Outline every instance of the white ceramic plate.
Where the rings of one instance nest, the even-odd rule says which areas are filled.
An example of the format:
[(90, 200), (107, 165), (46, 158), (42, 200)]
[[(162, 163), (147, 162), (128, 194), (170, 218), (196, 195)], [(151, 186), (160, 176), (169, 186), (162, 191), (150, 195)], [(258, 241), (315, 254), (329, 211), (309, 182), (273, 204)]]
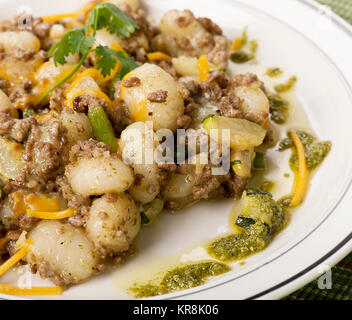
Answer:
[[(350, 186), (352, 179), (352, 149), (349, 144), (352, 139), (351, 123), (352, 115), (352, 64), (350, 58), (352, 47), (352, 28), (331, 12), (327, 14), (315, 2), (300, 0), (240, 0), (236, 1), (226, 0), (143, 0), (150, 14), (158, 20), (165, 11), (172, 8), (191, 9), (196, 15), (210, 17), (222, 27), (229, 38), (235, 37), (246, 24), (249, 28), (250, 37), (259, 40), (258, 60), (265, 66), (279, 66), (284, 69), (286, 75), (298, 75), (297, 96), (303, 105), (313, 129), (320, 139), (332, 140), (333, 146), (331, 153), (312, 180), (308, 196), (304, 204), (295, 212), (287, 229), (280, 233), (266, 250), (245, 260), (244, 266), (235, 263), (232, 271), (207, 283), (203, 286), (157, 298), (178, 299), (276, 299), (285, 296), (317, 277), (328, 267), (336, 263), (352, 250), (352, 193)], [(201, 241), (225, 232), (231, 201), (217, 203), (202, 203), (177, 215), (165, 214), (153, 228), (144, 228), (139, 239), (140, 253), (123, 267), (65, 291), (62, 296), (45, 298), (80, 299), (124, 299), (128, 298), (117, 285), (119, 279), (129, 271), (140, 277), (143, 270), (140, 265), (147, 265), (156, 257), (160, 258), (179, 254)], [(20, 4), (30, 6), (35, 15), (62, 13), (77, 9), (86, 0), (63, 0), (57, 1), (27, 0), (1, 0), (0, 5), (0, 18), (4, 19), (15, 15)], [(6, 283), (13, 281), (15, 275), (10, 273), (0, 280)], [(34, 279), (34, 284), (43, 283), (43, 280)], [(7, 299), (12, 297), (1, 295)]]

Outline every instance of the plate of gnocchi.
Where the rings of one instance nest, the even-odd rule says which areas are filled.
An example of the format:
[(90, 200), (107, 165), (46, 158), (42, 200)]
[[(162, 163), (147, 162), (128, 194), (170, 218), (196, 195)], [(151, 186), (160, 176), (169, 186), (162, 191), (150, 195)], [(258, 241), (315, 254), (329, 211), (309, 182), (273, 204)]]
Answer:
[(0, 20), (0, 298), (10, 299), (278, 299), (321, 275), (351, 250), (351, 209), (352, 151), (349, 147), (352, 92), (352, 72), (346, 47), (352, 47), (352, 29), (335, 15), (311, 1), (235, 1), (135, 0), (71, 1), (1, 0)]

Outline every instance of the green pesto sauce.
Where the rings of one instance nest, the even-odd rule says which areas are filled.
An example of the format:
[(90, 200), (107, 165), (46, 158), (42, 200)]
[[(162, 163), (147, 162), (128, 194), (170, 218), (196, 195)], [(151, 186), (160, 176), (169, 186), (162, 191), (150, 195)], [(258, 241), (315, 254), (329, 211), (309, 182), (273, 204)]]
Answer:
[(249, 61), (252, 60), (252, 56), (248, 53), (242, 50), (238, 50), (233, 52), (232, 52), (230, 56), (231, 61), (238, 64), (241, 64)]
[(231, 261), (241, 259), (262, 250), (269, 244), (276, 233), (283, 229), (287, 223), (288, 217), (285, 210), (274, 201), (271, 194), (258, 190), (248, 190), (247, 195), (244, 200), (240, 216), (237, 219), (235, 224), (243, 229), (238, 233), (229, 235), (217, 239), (208, 245), (208, 253), (212, 256), (222, 261)]
[(279, 84), (274, 87), (275, 91), (281, 93), (289, 91), (293, 87), (297, 80), (297, 77), (295, 76), (293, 76), (289, 78), (285, 83)]
[(288, 115), (289, 106), (289, 102), (281, 97), (279, 94), (270, 94), (268, 97), (269, 101), (271, 120), (278, 124), (282, 124), (286, 123)]
[(248, 44), (249, 48), (249, 53), (243, 50), (237, 50), (231, 53), (230, 58), (231, 61), (238, 64), (241, 64), (249, 61), (255, 59), (258, 47), (258, 42), (254, 40), (250, 40)]
[(268, 75), (270, 77), (276, 77), (280, 76), (283, 72), (280, 68), (276, 67), (272, 68), (268, 68), (266, 71), (266, 75)]
[(271, 192), (275, 185), (275, 183), (271, 181), (264, 181), (259, 188), (259, 190), (266, 192)]
[[(322, 162), (329, 153), (331, 149), (332, 145), (330, 141), (326, 141), (322, 142), (317, 140), (314, 136), (303, 131), (297, 131), (296, 133), (302, 142), (304, 148), (306, 159), (307, 169), (311, 171), (317, 168)], [(290, 148), (294, 149), (292, 155), (289, 161), (291, 170), (296, 171), (298, 170), (298, 157), (293, 142), (289, 136), (288, 132), (288, 137), (281, 141), (279, 145), (279, 152)]]
[(145, 285), (135, 286), (129, 289), (135, 296), (137, 298), (141, 298), (155, 296), (170, 293), (176, 291), (188, 289), (204, 284), (207, 278), (219, 275), (230, 271), (230, 267), (222, 263), (214, 262), (201, 262), (203, 263), (191, 264), (175, 268), (167, 272), (162, 279), (159, 285), (155, 285), (150, 283)]

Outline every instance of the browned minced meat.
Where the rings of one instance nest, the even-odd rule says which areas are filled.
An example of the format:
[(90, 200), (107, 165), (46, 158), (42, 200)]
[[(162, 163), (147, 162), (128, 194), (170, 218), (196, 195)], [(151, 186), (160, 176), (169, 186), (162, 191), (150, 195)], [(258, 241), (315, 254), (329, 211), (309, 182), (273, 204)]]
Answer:
[(27, 216), (28, 215), (20, 215), (19, 218), (19, 226), (22, 230), (29, 231), (33, 229), (39, 221), (39, 219)]
[(215, 23), (210, 19), (205, 17), (202, 17), (197, 19), (200, 24), (209, 32), (213, 34), (220, 35), (224, 34), (223, 33), (222, 29)]
[(69, 159), (71, 163), (76, 161), (77, 159), (84, 158), (90, 159), (91, 158), (98, 158), (104, 156), (111, 155), (111, 148), (104, 143), (103, 142), (99, 142), (93, 139), (90, 139), (86, 141), (80, 141), (70, 149)]
[(206, 165), (200, 175), (197, 175), (197, 184), (193, 188), (193, 200), (206, 199), (215, 199), (221, 197), (232, 197), (239, 198), (246, 187), (247, 179), (241, 178), (231, 173), (223, 175), (212, 176), (212, 169), (210, 165)]
[(0, 134), (1, 134), (13, 139), (18, 142), (22, 142), (26, 140), (32, 127), (33, 126), (37, 123), (35, 119), (34, 118), (20, 119), (14, 119), (10, 117), (8, 113), (2, 112), (0, 112)]
[(134, 39), (136, 38), (138, 33), (140, 34), (140, 32), (136, 32), (133, 36), (126, 40), (128, 42), (127, 43), (124, 48), (125, 50), (129, 55), (130, 56), (134, 57), (137, 62), (143, 63), (147, 62), (147, 58), (146, 56), (147, 52), (146, 52), (145, 48), (141, 47), (138, 41)]
[(107, 102), (104, 100), (93, 96), (87, 95), (83, 95), (76, 97), (73, 101), (73, 107), (76, 112), (80, 112), (85, 113), (88, 109), (93, 108), (97, 106), (100, 106), (107, 107)]
[(15, 108), (20, 108), (31, 107), (30, 96), (31, 91), (33, 83), (31, 79), (25, 78), (20, 82), (20, 83), (14, 86), (11, 90), (9, 97), (10, 99), (13, 103)]
[(72, 189), (65, 176), (60, 176), (56, 178), (56, 183), (58, 187), (58, 190), (62, 193), (63, 197), (67, 200), (68, 207), (73, 207), (77, 209), (74, 216), (68, 219), (68, 222), (72, 225), (76, 227), (80, 227), (84, 225), (86, 221), (86, 215), (88, 214), (90, 205), (91, 205), (91, 201), (89, 197), (85, 197), (79, 194), (75, 193)]
[(65, 100), (64, 90), (61, 88), (57, 88), (51, 93), (49, 103), (49, 107), (51, 110), (55, 110), (58, 111), (62, 110), (63, 105)]
[(193, 97), (199, 94), (200, 90), (199, 82), (198, 84), (194, 79), (190, 78), (181, 78), (178, 82), (179, 86), (179, 90), (183, 97), (185, 99)]
[(35, 35), (41, 39), (48, 37), (50, 32), (50, 29), (53, 24), (52, 22), (44, 22), (42, 18), (34, 18), (32, 22), (32, 31)]
[(174, 163), (169, 163), (163, 162), (165, 163), (158, 163), (158, 168), (166, 171), (172, 172), (176, 171), (177, 167), (178, 166)]
[(130, 114), (128, 109), (126, 105), (123, 101), (118, 101), (120, 102), (113, 107), (115, 108), (106, 108), (105, 111), (107, 114), (116, 133), (119, 134), (129, 125), (133, 122), (130, 118), (129, 114)]
[(13, 31), (17, 30), (18, 26), (18, 17), (16, 17), (11, 20), (6, 20), (0, 21), (0, 30), (1, 32), (8, 31)]
[(223, 94), (223, 92), (221, 88), (216, 82), (205, 81), (200, 84), (202, 90), (205, 97), (211, 101), (216, 102), (220, 101), (221, 98)]
[(265, 90), (264, 83), (258, 80), (258, 76), (252, 73), (247, 73), (242, 75), (237, 75), (231, 80), (231, 84), (233, 87), (244, 86), (249, 86), (254, 83), (259, 81), (260, 87), (265, 93)]
[(189, 128), (192, 122), (192, 118), (189, 116), (185, 114), (177, 118), (177, 124), (179, 128), (183, 128), (185, 129)]
[(33, 57), (35, 53), (36, 53), (34, 49), (26, 49), (16, 48), (13, 52), (13, 57), (18, 60), (25, 61), (27, 61)]
[(169, 60), (161, 60), (159, 61), (154, 61), (153, 64), (155, 64), (171, 75), (172, 77), (176, 79), (177, 78), (177, 74), (176, 70), (173, 65), (171, 61)]
[(141, 185), (142, 182), (144, 178), (145, 177), (141, 174), (135, 174), (135, 178), (134, 185), (136, 187), (140, 185)]
[(65, 280), (63, 279), (51, 270), (49, 263), (45, 261), (43, 261), (36, 264), (31, 264), (31, 269), (32, 273), (34, 273), (38, 272), (41, 278), (51, 280), (55, 285), (60, 286), (65, 286), (66, 284)]
[(182, 28), (189, 26), (195, 19), (194, 14), (189, 10), (184, 10), (184, 15), (177, 18), (176, 19), (175, 21), (178, 26)]
[(122, 85), (127, 88), (139, 86), (141, 84), (141, 80), (137, 77), (131, 77), (129, 78), (128, 78), (122, 81)]
[(240, 98), (236, 96), (233, 92), (230, 92), (222, 98), (220, 102), (220, 115), (223, 116), (231, 118), (241, 118), (242, 114), (240, 110), (242, 104)]
[(31, 133), (25, 145), (25, 150), (23, 157), (25, 161), (30, 162), (31, 170), (31, 174), (45, 180), (48, 180), (52, 174), (56, 174), (63, 169), (62, 165), (65, 160), (63, 156), (65, 144), (67, 143), (66, 132), (60, 121), (51, 121), (49, 126), (42, 128), (48, 132), (45, 142), (40, 140), (41, 131), (39, 127), (32, 127)]
[(163, 103), (167, 101), (168, 93), (168, 91), (164, 90), (157, 90), (159, 91), (155, 91), (148, 94), (147, 98), (150, 102)]

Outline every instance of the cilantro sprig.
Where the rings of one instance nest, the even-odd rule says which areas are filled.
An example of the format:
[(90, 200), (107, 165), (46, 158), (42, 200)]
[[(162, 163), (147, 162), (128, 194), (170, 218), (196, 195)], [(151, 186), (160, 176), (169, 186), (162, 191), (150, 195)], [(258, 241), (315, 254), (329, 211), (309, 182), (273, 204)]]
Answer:
[(95, 57), (97, 58), (96, 67), (101, 73), (105, 77), (111, 74), (112, 70), (116, 68), (117, 60), (121, 64), (121, 68), (118, 74), (113, 81), (124, 78), (123, 76), (139, 66), (136, 62), (123, 51), (114, 50), (106, 46), (98, 45), (94, 50), (96, 31), (106, 28), (110, 34), (115, 34), (123, 39), (130, 37), (138, 28), (134, 21), (113, 4), (109, 3), (99, 3), (92, 11), (88, 25), (80, 28), (69, 30), (59, 42), (51, 48), (48, 54), (49, 57), (53, 56), (54, 62), (56, 66), (59, 64), (63, 65), (67, 63), (67, 59), (70, 54), (76, 55), (81, 55), (81, 59), (75, 68), (62, 80), (45, 93), (37, 105), (40, 105), (55, 89), (59, 87), (73, 76), (80, 68), (90, 53), (94, 52)]

